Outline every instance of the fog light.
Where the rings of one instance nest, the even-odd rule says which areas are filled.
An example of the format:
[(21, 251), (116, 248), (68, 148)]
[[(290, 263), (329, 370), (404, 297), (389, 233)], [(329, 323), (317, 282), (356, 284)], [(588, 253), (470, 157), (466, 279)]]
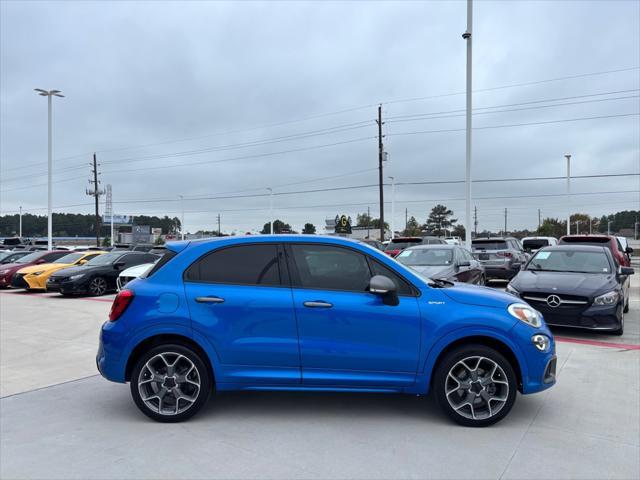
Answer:
[(549, 350), (550, 346), (550, 340), (547, 336), (539, 334), (535, 335), (531, 338), (532, 342), (537, 349), (542, 352), (545, 352)]

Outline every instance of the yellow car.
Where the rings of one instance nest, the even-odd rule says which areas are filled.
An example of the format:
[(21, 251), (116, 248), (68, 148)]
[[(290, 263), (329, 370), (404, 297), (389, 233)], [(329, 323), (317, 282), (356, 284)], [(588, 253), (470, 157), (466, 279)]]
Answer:
[(72, 252), (59, 258), (52, 263), (39, 264), (23, 268), (17, 271), (13, 278), (11, 286), (19, 288), (24, 288), (28, 290), (46, 290), (47, 279), (55, 272), (66, 268), (86, 264), (90, 259), (108, 252), (91, 250), (82, 252)]

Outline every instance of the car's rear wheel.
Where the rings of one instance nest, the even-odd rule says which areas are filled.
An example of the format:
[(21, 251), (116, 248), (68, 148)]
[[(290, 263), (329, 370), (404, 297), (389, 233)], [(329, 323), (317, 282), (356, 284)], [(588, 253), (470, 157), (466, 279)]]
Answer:
[(88, 288), (90, 294), (94, 296), (99, 296), (104, 295), (107, 291), (107, 283), (105, 278), (97, 276), (90, 280)]
[(482, 427), (491, 425), (499, 421), (507, 415), (515, 402), (517, 386), (517, 379), (512, 366), (498, 351), (483, 345), (464, 345), (448, 353), (437, 368), (434, 378), (434, 391), (438, 404), (451, 419), (463, 426)]
[(164, 422), (178, 422), (188, 419), (197, 413), (207, 401), (212, 388), (212, 380), (204, 362), (198, 354), (190, 348), (181, 345), (169, 344), (155, 347), (144, 353), (137, 361), (132, 372), (130, 384), (131, 393), (135, 403), (144, 414), (157, 421)]

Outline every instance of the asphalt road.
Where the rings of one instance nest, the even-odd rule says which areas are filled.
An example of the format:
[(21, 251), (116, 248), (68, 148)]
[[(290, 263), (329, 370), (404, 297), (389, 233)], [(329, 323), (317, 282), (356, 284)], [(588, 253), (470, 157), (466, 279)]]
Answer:
[[(640, 479), (640, 352), (637, 348), (640, 328), (639, 278), (634, 278), (633, 295), (624, 337), (558, 330), (559, 384), (545, 393), (519, 397), (511, 414), (499, 424), (487, 429), (469, 429), (450, 424), (429, 397), (360, 394), (230, 393), (217, 395), (199, 415), (187, 423), (172, 425), (154, 423), (139, 413), (131, 400), (127, 386), (111, 383), (96, 375), (94, 359), (99, 327), (109, 310), (109, 299), (69, 299), (47, 294), (0, 293), (0, 474), (0, 478), (488, 478)], [(573, 343), (577, 338), (592, 344)]]

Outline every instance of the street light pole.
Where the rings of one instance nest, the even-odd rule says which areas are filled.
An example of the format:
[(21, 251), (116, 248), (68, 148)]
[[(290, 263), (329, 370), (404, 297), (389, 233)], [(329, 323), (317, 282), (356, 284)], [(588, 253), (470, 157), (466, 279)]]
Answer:
[(269, 199), (270, 205), (269, 209), (270, 225), (270, 233), (272, 236), (273, 232), (273, 190), (272, 188), (268, 188), (266, 189), (270, 192)]
[(19, 237), (22, 238), (22, 206), (20, 206), (19, 209)]
[(59, 90), (51, 90), (49, 91), (41, 89), (33, 89), (41, 96), (46, 96), (48, 99), (48, 176), (48, 204), (47, 208), (48, 216), (48, 224), (47, 228), (48, 242), (48, 250), (51, 250), (53, 245), (52, 238), (52, 96), (60, 97), (64, 97)]
[(613, 221), (609, 220), (607, 222), (607, 235), (610, 235), (610, 226), (612, 222)]
[(182, 194), (177, 196), (180, 198), (181, 206), (181, 240), (185, 240), (184, 223), (184, 201), (183, 203), (184, 198)]
[(395, 233), (395, 178), (396, 177), (392, 176), (387, 177), (391, 180), (392, 190), (391, 214), (391, 238), (392, 240), (395, 236), (394, 231)]
[(564, 154), (567, 162), (567, 177), (566, 181), (567, 193), (567, 235), (571, 235), (570, 228), (571, 205), (571, 201), (570, 194), (571, 196), (570, 179), (570, 164), (571, 154)]
[(582, 221), (578, 220), (576, 222), (576, 233), (578, 236), (579, 232), (579, 225), (581, 222)]
[(466, 80), (466, 171), (465, 184), (466, 192), (465, 221), (466, 247), (471, 249), (471, 197), (472, 193), (471, 180), (471, 158), (472, 136), (472, 21), (473, 7), (472, 0), (467, 0), (467, 28), (465, 32), (462, 36), (467, 42)]

